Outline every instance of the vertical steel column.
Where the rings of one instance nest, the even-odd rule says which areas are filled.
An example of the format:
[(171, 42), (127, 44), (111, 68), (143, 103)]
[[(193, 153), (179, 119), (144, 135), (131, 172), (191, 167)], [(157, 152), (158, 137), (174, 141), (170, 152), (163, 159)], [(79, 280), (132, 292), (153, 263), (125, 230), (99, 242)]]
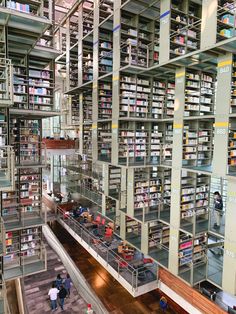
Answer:
[(160, 37), (159, 56), (159, 63), (163, 63), (169, 60), (170, 52), (170, 26), (171, 22), (170, 18), (171, 14), (171, 0), (164, 0), (166, 1), (161, 1), (160, 6)]
[(92, 109), (93, 107), (92, 114), (92, 156), (93, 162), (96, 162), (98, 158), (98, 146), (97, 142), (98, 138), (98, 127), (97, 123), (98, 117), (98, 70), (99, 48), (99, 26), (98, 28), (99, 22), (99, 0), (95, 0), (97, 1), (94, 1), (94, 17), (93, 24), (94, 22), (93, 35), (93, 82), (92, 103)]
[(200, 48), (203, 49), (210, 46), (214, 45), (216, 43), (217, 23), (217, 12), (218, 0), (203, 0), (202, 3), (202, 12), (201, 33), (201, 43)]
[(117, 166), (118, 162), (118, 152), (119, 148), (117, 144), (118, 142), (118, 130), (119, 126), (118, 121), (119, 116), (120, 96), (120, 58), (120, 46), (121, 42), (120, 38), (121, 26), (121, 0), (115, 0), (114, 3), (113, 27), (113, 61), (112, 94), (112, 163)]
[(218, 63), (217, 76), (216, 106), (215, 121), (214, 148), (213, 157), (213, 175), (219, 177), (224, 176), (227, 172), (228, 150), (228, 136), (229, 116), (231, 96), (231, 90), (232, 68), (232, 56), (231, 52), (219, 57)]
[(172, 160), (173, 168), (172, 166), (171, 187), (171, 200), (170, 223), (170, 239), (169, 262), (169, 269), (173, 274), (178, 275), (178, 258), (179, 238), (180, 216), (180, 206), (181, 184), (182, 153), (183, 127), (183, 121), (185, 101), (185, 75), (186, 73), (185, 68), (180, 68), (176, 70), (175, 87), (175, 101), (174, 110), (173, 143)]

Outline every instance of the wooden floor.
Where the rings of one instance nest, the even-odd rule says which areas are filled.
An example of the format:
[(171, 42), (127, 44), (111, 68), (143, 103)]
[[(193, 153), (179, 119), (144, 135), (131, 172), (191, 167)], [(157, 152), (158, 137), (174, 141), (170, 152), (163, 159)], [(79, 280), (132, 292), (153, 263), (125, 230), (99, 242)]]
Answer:
[[(55, 222), (51, 225), (51, 227), (57, 237), (87, 280), (90, 285), (106, 307), (109, 312), (113, 314), (147, 314), (162, 313), (159, 307), (159, 300), (160, 296), (157, 291), (153, 291), (137, 298), (133, 298), (96, 260), (75, 240), (71, 237), (69, 233), (61, 227), (59, 223)], [(179, 308), (177, 304), (173, 304), (174, 310), (170, 309), (165, 313), (178, 313), (185, 314), (187, 312)]]

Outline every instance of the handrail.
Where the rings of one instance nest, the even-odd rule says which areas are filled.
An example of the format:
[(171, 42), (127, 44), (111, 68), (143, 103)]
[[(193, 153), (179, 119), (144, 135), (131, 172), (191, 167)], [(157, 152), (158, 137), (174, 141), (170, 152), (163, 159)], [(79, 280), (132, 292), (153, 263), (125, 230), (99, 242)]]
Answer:
[[(111, 262), (117, 263), (118, 270), (116, 269), (120, 276), (129, 283), (132, 287), (132, 289), (137, 290), (138, 286), (138, 275), (146, 271), (145, 266), (139, 268), (135, 268), (113, 250), (109, 246), (102, 242), (101, 241), (98, 245), (93, 248), (102, 259), (106, 261), (107, 264), (114, 268), (114, 265), (112, 266)], [(68, 216), (64, 217), (64, 212), (59, 205), (57, 208), (57, 215), (58, 219), (62, 219), (68, 226), (90, 246), (92, 241), (97, 242), (101, 238), (97, 237), (72, 217)], [(122, 270), (127, 270), (131, 277), (129, 282), (126, 277), (122, 275)], [(154, 262), (153, 267), (156, 266)], [(103, 250), (100, 249), (103, 248)]]

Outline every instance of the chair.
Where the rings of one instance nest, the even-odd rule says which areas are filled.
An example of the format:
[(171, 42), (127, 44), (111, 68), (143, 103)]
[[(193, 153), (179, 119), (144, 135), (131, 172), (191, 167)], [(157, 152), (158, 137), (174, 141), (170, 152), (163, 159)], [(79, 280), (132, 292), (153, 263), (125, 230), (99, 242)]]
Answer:
[(98, 215), (94, 221), (93, 220), (93, 224), (98, 225), (101, 223), (101, 216)]
[(109, 242), (111, 242), (112, 241), (113, 231), (109, 226), (108, 229), (107, 227), (104, 235), (104, 241)]

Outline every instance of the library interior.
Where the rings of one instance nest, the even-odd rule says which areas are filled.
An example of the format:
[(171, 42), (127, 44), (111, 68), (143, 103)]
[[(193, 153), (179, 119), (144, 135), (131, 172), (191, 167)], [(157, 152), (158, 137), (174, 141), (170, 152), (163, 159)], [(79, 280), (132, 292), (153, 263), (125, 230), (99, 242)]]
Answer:
[(69, 313), (124, 314), (178, 313), (202, 314), (236, 314), (236, 20), (236, 0), (0, 0), (0, 314), (36, 314), (54, 311)]

